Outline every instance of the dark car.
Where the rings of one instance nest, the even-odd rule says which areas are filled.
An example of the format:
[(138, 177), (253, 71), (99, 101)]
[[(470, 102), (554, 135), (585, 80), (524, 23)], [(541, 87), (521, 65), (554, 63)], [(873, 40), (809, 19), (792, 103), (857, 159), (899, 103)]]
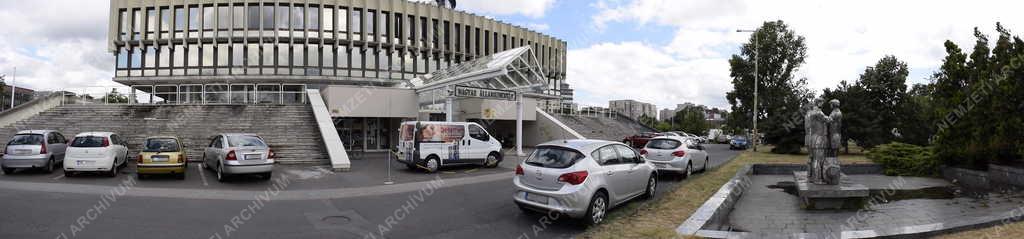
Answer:
[(749, 148), (751, 148), (751, 141), (746, 138), (746, 136), (734, 136), (731, 138), (733, 139), (729, 141), (729, 149), (732, 150), (745, 150)]
[(621, 142), (632, 147), (636, 148), (640, 148), (644, 147), (650, 139), (656, 137), (665, 135), (661, 133), (649, 132), (645, 132), (637, 135), (629, 136), (623, 139)]
[(729, 141), (730, 149), (738, 149), (745, 150), (749, 148), (750, 146), (750, 142), (747, 137), (741, 136), (737, 136), (735, 137), (734, 137)]

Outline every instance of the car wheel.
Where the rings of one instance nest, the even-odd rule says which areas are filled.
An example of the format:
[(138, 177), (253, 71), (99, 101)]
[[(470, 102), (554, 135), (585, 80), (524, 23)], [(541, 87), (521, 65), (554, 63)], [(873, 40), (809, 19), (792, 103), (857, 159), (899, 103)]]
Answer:
[(2, 169), (3, 173), (9, 175), (14, 173), (15, 169), (11, 168), (9, 168), (3, 167)]
[(499, 161), (498, 157), (496, 153), (492, 153), (488, 155), (484, 166), (487, 168), (495, 168), (498, 166), (499, 162)]
[(608, 204), (607, 197), (604, 192), (597, 192), (592, 199), (588, 207), (586, 215), (583, 219), (585, 226), (591, 226), (599, 224), (605, 219), (606, 213), (608, 208)]
[(682, 175), (684, 179), (687, 178), (689, 178), (692, 174), (693, 171), (692, 162), (690, 163), (688, 163), (686, 168)]
[(703, 173), (707, 172), (707, 170), (709, 166), (709, 158), (710, 157), (706, 158), (704, 166), (702, 168), (701, 172)]
[(654, 198), (656, 194), (657, 184), (657, 176), (652, 174), (649, 179), (648, 182), (645, 193), (643, 197), (646, 199), (652, 199)]
[(116, 158), (114, 162), (112, 162), (111, 169), (107, 172), (106, 173), (108, 177), (116, 177), (118, 172), (119, 167), (120, 166), (116, 164)]
[(426, 160), (425, 164), (425, 168), (428, 173), (434, 173), (438, 171), (439, 167), (439, 159), (435, 156), (429, 156)]
[(216, 171), (216, 175), (217, 179), (219, 182), (223, 182), (227, 181), (227, 174), (226, 176), (223, 172), (223, 165), (221, 164), (219, 164), (215, 171)]
[(44, 172), (48, 174), (53, 172), (55, 164), (55, 161), (53, 157), (51, 157), (47, 162), (47, 163), (44, 169)]

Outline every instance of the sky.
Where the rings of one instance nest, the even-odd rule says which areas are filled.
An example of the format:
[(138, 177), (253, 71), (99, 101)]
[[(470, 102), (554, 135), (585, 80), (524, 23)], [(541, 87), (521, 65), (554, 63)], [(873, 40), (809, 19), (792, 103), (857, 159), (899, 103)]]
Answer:
[[(732, 89), (727, 60), (749, 39), (749, 33), (737, 33), (736, 29), (754, 29), (766, 21), (783, 20), (799, 35), (806, 37), (808, 57), (796, 76), (808, 79), (810, 88), (817, 91), (837, 85), (841, 81), (855, 81), (863, 70), (886, 55), (893, 55), (907, 63), (910, 69), (909, 83), (927, 83), (944, 56), (943, 41), (952, 40), (966, 50), (974, 45), (973, 28), (978, 27), (986, 34), (995, 35), (995, 22), (1001, 22), (1015, 35), (1024, 30), (1024, 2), (991, 0), (962, 1), (938, 0), (868, 0), (848, 1), (794, 0), (459, 0), (456, 8), (535, 30), (568, 41), (567, 80), (575, 90), (575, 101), (584, 106), (607, 106), (609, 100), (632, 99), (655, 104), (660, 110), (687, 102), (721, 108), (729, 108), (725, 94)], [(13, 68), (17, 67), (17, 84), (39, 90), (84, 89), (100, 90), (119, 85), (112, 81), (115, 60), (106, 45), (109, 0), (46, 0), (22, 1), (4, 0), (0, 5), (0, 61), (0, 74), (13, 75)]]

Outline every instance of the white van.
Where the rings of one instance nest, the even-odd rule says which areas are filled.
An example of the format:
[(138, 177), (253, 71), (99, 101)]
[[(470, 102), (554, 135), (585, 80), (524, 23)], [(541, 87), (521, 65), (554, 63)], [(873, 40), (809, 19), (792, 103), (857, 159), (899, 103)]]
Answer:
[(431, 173), (436, 172), (441, 166), (477, 164), (490, 168), (497, 167), (503, 158), (501, 151), (501, 143), (478, 124), (467, 122), (439, 122), (409, 121), (401, 124), (398, 148), (400, 155), (397, 160), (411, 169), (421, 168)]

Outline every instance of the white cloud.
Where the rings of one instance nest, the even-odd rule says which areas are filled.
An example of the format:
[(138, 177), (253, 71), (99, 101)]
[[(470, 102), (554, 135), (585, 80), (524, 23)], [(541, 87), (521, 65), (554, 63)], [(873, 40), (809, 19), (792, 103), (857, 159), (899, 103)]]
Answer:
[(110, 7), (106, 4), (98, 4), (94, 1), (52, 1), (13, 1), (0, 8), (0, 22), (4, 23), (4, 30), (0, 38), (0, 71), (8, 75), (8, 79), (13, 78), (13, 68), (17, 66), (17, 76), (16, 85), (39, 90), (55, 90), (75, 87), (98, 86), (108, 87), (118, 85), (110, 80), (113, 75), (113, 56), (106, 51), (107, 14)]
[(628, 98), (656, 104), (660, 109), (684, 102), (698, 102), (713, 106), (721, 107), (726, 105), (723, 89), (730, 87), (730, 80), (715, 76), (717, 72), (729, 71), (726, 59), (709, 58), (688, 60), (681, 60), (663, 50), (638, 42), (597, 44), (583, 49), (569, 50), (568, 55), (567, 79), (572, 86), (583, 94), (577, 94), (576, 101), (583, 105), (606, 106), (607, 100)]
[[(548, 10), (554, 6), (555, 0), (457, 0), (457, 9), (466, 11), (477, 14), (512, 15), (518, 14), (534, 18), (539, 18), (544, 16)], [(411, 0), (415, 2), (425, 2), (432, 3), (437, 1), (431, 0)]]
[(529, 23), (525, 24), (526, 27), (532, 30), (540, 32), (547, 31), (549, 28), (550, 30), (550, 25), (541, 23)]
[[(633, 23), (644, 26), (676, 27), (676, 34), (670, 44), (658, 47), (671, 54), (674, 64), (684, 64), (700, 60), (725, 59), (737, 51), (740, 44), (748, 40), (750, 33), (735, 33), (738, 28), (757, 28), (763, 21), (784, 20), (797, 34), (807, 37), (808, 59), (797, 75), (808, 78), (811, 89), (833, 87), (841, 80), (855, 80), (866, 66), (872, 65), (885, 55), (894, 55), (907, 63), (911, 69), (910, 83), (920, 83), (939, 66), (944, 55), (943, 42), (948, 39), (958, 43), (963, 50), (973, 47), (973, 27), (979, 27), (987, 34), (994, 34), (994, 23), (1000, 21), (1011, 30), (1024, 31), (1024, 14), (1019, 14), (1019, 9), (1024, 9), (1024, 2), (989, 0), (967, 2), (950, 0), (928, 1), (889, 1), (885, 0), (839, 1), (786, 0), (772, 1), (746, 0), (701, 0), (687, 1), (665, 0), (639, 0), (627, 1), (609, 0), (592, 4), (599, 11), (591, 17), (595, 27), (606, 31), (609, 23)], [(728, 67), (723, 70), (696, 69), (718, 81), (729, 80)], [(724, 89), (715, 89), (720, 96), (732, 88), (727, 85)], [(584, 63), (569, 61), (570, 66)]]

